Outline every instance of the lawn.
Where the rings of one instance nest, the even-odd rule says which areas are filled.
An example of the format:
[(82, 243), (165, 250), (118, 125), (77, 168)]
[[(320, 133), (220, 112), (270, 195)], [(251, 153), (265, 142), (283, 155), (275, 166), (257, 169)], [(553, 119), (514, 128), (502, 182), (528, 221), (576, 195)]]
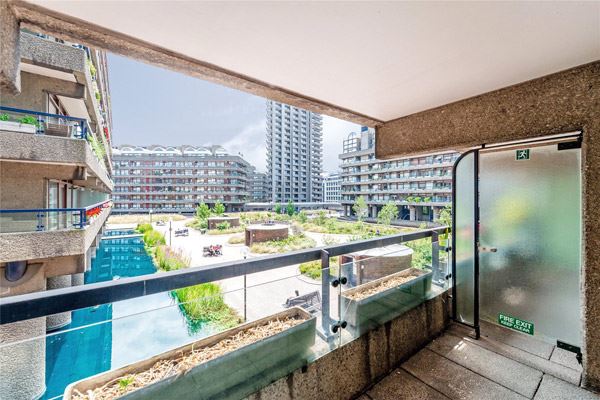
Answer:
[[(319, 280), (321, 279), (321, 260), (312, 261), (300, 264), (299, 267), (300, 273), (312, 279)], [(329, 269), (330, 275), (337, 276), (339, 268), (338, 263), (338, 256), (330, 258), (330, 267)]]

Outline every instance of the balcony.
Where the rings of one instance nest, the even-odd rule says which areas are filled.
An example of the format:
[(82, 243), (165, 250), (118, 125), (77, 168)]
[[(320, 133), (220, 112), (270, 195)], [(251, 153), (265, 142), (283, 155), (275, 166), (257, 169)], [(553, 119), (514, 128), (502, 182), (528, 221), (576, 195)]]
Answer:
[(98, 142), (94, 133), (85, 119), (16, 108), (0, 106), (0, 160), (39, 164), (72, 165), (84, 167), (86, 171), (79, 171), (83, 181), (89, 178), (99, 179), (98, 185), (90, 179), (90, 184), (94, 186), (102, 186), (111, 190), (113, 186), (105, 161), (105, 147)]
[(6, 209), (0, 210), (0, 259), (5, 262), (42, 259), (50, 257), (59, 257), (85, 254), (90, 245), (101, 229), (109, 215), (112, 204), (111, 200), (106, 200), (86, 207), (78, 208), (44, 209)]

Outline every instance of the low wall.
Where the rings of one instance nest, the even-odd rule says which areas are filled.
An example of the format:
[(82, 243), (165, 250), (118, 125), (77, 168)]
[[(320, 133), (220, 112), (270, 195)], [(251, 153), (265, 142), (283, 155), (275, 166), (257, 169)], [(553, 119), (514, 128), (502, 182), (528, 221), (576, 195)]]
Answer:
[(208, 225), (208, 229), (217, 229), (217, 225), (224, 222), (228, 222), (230, 225), (230, 227), (236, 227), (240, 225), (240, 222), (239, 217), (211, 217), (207, 219)]
[(444, 331), (449, 322), (449, 299), (446, 291), (439, 295), (380, 327), (348, 343), (287, 376), (278, 380), (249, 396), (248, 400), (312, 399), (345, 400), (355, 397), (398, 367), (401, 363), (420, 350), (426, 344)]
[(247, 227), (245, 231), (245, 245), (250, 246), (256, 242), (263, 242), (273, 240), (279, 240), (287, 238), (289, 234), (289, 226), (280, 224), (276, 224), (274, 225), (252, 225)]

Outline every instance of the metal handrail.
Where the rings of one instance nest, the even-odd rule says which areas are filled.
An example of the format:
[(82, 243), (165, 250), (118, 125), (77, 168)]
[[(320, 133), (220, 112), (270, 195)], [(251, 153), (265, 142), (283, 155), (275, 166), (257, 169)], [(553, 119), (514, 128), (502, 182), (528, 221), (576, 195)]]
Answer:
[[(207, 267), (194, 267), (157, 274), (145, 275), (104, 282), (0, 298), (0, 325), (31, 319), (103, 304), (165, 292), (184, 287), (262, 272), (295, 264), (327, 258), (341, 255), (425, 238), (432, 237), (432, 249), (438, 249), (437, 236), (447, 232), (448, 227), (441, 227), (404, 234), (393, 235), (336, 245), (296, 251), (288, 253), (220, 263)], [(325, 292), (323, 298), (325, 302)]]
[(14, 107), (0, 106), (0, 111), (3, 111), (21, 114), (34, 115), (40, 117), (48, 117), (60, 119), (76, 122), (78, 123), (81, 129), (81, 133), (76, 136), (78, 138), (87, 140), (87, 136), (88, 132), (93, 132), (87, 120), (88, 119), (69, 116), (62, 115), (30, 110), (15, 108)]

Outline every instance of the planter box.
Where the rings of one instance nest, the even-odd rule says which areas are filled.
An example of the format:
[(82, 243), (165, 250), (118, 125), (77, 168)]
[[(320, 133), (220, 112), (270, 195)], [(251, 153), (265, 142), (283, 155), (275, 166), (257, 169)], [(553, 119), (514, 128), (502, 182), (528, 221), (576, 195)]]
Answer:
[[(343, 318), (348, 324), (347, 329), (355, 336), (362, 335), (368, 331), (380, 326), (422, 303), (431, 289), (432, 275), (431, 270), (424, 270), (412, 268), (401, 271), (342, 292), (341, 297)], [(413, 274), (418, 274), (418, 276), (407, 282), (371, 295), (360, 300), (354, 300), (347, 297), (347, 296), (378, 285), (383, 282), (393, 278)]]
[(179, 357), (182, 353), (212, 345), (239, 332), (277, 318), (301, 316), (307, 319), (295, 326), (272, 336), (245, 346), (217, 358), (197, 365), (184, 373), (171, 376), (119, 397), (119, 399), (215, 399), (240, 399), (301, 367), (306, 365), (310, 347), (314, 344), (316, 331), (316, 318), (300, 308), (295, 307), (262, 319), (242, 325), (136, 363), (114, 370), (102, 373), (71, 384), (65, 390), (63, 400), (71, 400), (75, 389), (83, 393), (92, 390), (120, 377), (142, 372), (153, 366), (157, 361)]
[(34, 134), (37, 133), (37, 127), (34, 125), (11, 121), (0, 121), (0, 130), (5, 130), (14, 132), (18, 132)]

